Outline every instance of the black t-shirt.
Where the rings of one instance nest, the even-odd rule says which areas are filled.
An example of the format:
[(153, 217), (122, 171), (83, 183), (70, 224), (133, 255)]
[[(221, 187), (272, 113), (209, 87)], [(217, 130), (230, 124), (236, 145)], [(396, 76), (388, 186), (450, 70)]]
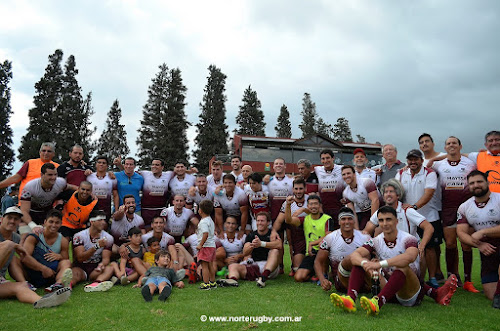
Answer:
[[(266, 261), (268, 257), (269, 249), (270, 248), (264, 247), (257, 247), (259, 248), (254, 248), (251, 255), (253, 260), (256, 261)], [(246, 243), (250, 243), (257, 237), (262, 241), (269, 242), (272, 240), (270, 239), (271, 233), (271, 229), (269, 229), (267, 233), (264, 235), (259, 235), (257, 231), (253, 231), (246, 236), (246, 240), (245, 241)]]
[(309, 176), (306, 180), (306, 183), (309, 183), (318, 184), (318, 179), (316, 173), (313, 171), (312, 171)]

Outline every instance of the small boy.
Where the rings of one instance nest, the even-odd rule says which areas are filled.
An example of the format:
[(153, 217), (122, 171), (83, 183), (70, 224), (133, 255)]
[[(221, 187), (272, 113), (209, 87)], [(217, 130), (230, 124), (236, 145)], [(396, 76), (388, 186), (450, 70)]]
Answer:
[(111, 264), (114, 270), (115, 275), (120, 279), (122, 285), (128, 285), (132, 281), (137, 279), (146, 272), (147, 268), (146, 264), (142, 261), (145, 250), (142, 244), (142, 231), (137, 227), (133, 227), (128, 232), (128, 237), (129, 243), (125, 246), (128, 251), (128, 259), (121, 258), (119, 266), (115, 261)]
[(147, 240), (148, 250), (150, 251), (145, 252), (143, 257), (143, 261), (148, 264), (148, 268), (152, 267), (150, 266), (155, 266), (155, 255), (160, 249), (160, 239), (159, 239), (155, 237), (152, 237)]
[(218, 287), (215, 282), (216, 262), (216, 247), (214, 235), (215, 226), (213, 221), (210, 216), (213, 210), (213, 203), (209, 200), (202, 200), (200, 203), (198, 212), (202, 218), (199, 223), (197, 228), (198, 246), (195, 248), (198, 250), (197, 259), (200, 263), (201, 261), (203, 283), (201, 284), (200, 289), (205, 290)]
[(146, 302), (151, 302), (153, 294), (158, 290), (160, 294), (158, 298), (159, 301), (166, 301), (170, 295), (172, 290), (172, 283), (179, 288), (184, 288), (184, 283), (179, 279), (178, 279), (174, 270), (168, 267), (171, 261), (171, 254), (161, 249), (155, 256), (155, 260), (156, 266), (151, 267), (146, 271), (145, 275), (141, 276), (137, 284), (133, 286), (135, 288), (140, 287), (143, 279), (147, 278), (141, 291), (142, 295)]

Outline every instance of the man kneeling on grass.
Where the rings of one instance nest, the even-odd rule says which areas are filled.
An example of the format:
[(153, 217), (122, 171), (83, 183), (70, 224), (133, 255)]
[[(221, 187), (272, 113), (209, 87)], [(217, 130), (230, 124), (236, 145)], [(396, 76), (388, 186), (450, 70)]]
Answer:
[(153, 295), (157, 290), (160, 294), (157, 300), (164, 301), (170, 296), (172, 289), (172, 283), (179, 288), (184, 288), (184, 284), (181, 279), (177, 279), (176, 273), (174, 269), (168, 268), (171, 260), (171, 254), (161, 249), (155, 256), (155, 260), (156, 266), (151, 267), (146, 271), (145, 275), (140, 278), (137, 284), (133, 286), (135, 288), (140, 287), (143, 281), (146, 283), (142, 287), (141, 293), (146, 302), (151, 302)]
[(280, 249), (282, 249), (282, 243), (279, 237), (271, 241), (271, 229), (269, 228), (270, 220), (270, 215), (265, 212), (259, 212), (256, 216), (257, 231), (253, 231), (246, 236), (246, 242), (243, 249), (243, 255), (249, 258), (239, 264), (236, 263), (229, 265), (229, 271), (227, 279), (222, 279), (217, 282), (221, 286), (238, 286), (238, 278), (245, 278), (251, 281), (256, 280), (257, 285), (262, 288), (266, 286), (266, 280), (270, 278), (274, 278), (278, 275), (279, 271), (278, 265), (280, 256)]
[(41, 308), (57, 306), (67, 301), (71, 294), (71, 289), (68, 287), (64, 287), (42, 297), (39, 296), (27, 286), (27, 282), (10, 282), (4, 278), (14, 256), (14, 250), (22, 257), (26, 256), (26, 251), (23, 247), (19, 245), (20, 240), (20, 236), (15, 232), (19, 226), (23, 214), (19, 208), (12, 206), (5, 210), (0, 226), (0, 299), (14, 297), (16, 297), (20, 302), (33, 304), (34, 308)]
[[(448, 305), (457, 287), (457, 277), (452, 274), (443, 286), (437, 290), (419, 281), (418, 241), (416, 237), (397, 229), (397, 214), (395, 209), (389, 206), (384, 206), (378, 210), (378, 220), (383, 232), (379, 235), (366, 243), (351, 254), (351, 261), (353, 266), (349, 280), (347, 295), (331, 294), (331, 302), (347, 311), (352, 312), (356, 311), (355, 301), (365, 281), (365, 273), (372, 277), (375, 271), (380, 275), (380, 285), (382, 289), (377, 295), (370, 299), (364, 296), (360, 298), (360, 303), (363, 309), (367, 311), (367, 315), (376, 315), (384, 304), (394, 299), (402, 305), (410, 307), (420, 304), (424, 295), (428, 295), (441, 305)], [(373, 252), (379, 261), (369, 261), (370, 257)]]

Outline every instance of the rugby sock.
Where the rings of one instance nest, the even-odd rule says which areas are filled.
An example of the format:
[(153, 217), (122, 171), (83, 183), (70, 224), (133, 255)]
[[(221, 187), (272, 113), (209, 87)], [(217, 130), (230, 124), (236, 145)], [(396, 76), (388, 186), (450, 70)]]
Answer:
[(499, 295), (500, 293), (500, 279), (497, 283), (497, 285), (494, 295)]
[(406, 275), (400, 270), (395, 270), (391, 276), (390, 276), (389, 280), (382, 290), (378, 295), (379, 299), (379, 307), (381, 307), (388, 301), (393, 298), (398, 291), (405, 285)]
[(359, 291), (362, 287), (364, 283), (365, 272), (363, 268), (359, 266), (353, 266), (349, 280), (347, 295), (349, 295), (355, 302), (358, 295)]
[(269, 276), (271, 273), (271, 271), (267, 269), (266, 268), (262, 274), (262, 277), (263, 281), (266, 281)]
[(464, 273), (464, 281), (469, 282), (471, 281), (471, 275), (473, 259), (472, 251), (463, 251), (463, 255)]
[(437, 294), (437, 290), (430, 286), (425, 283), (421, 282), (421, 284), (422, 290), (426, 293), (424, 294), (434, 299), (436, 299)]
[(458, 263), (458, 252), (457, 248), (446, 248), (446, 254), (445, 252), (446, 257), (446, 261), (447, 269), (448, 274), (455, 273), (456, 267)]
[(228, 279), (232, 279), (236, 281), (237, 281), (237, 278), (233, 276), (234, 277), (228, 277)]

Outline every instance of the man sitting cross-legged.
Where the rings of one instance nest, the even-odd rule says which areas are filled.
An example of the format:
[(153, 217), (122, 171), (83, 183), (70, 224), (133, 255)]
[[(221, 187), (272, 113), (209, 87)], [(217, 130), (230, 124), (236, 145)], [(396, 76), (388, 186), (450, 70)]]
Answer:
[[(378, 272), (380, 276), (380, 286), (382, 290), (377, 295), (370, 299), (364, 296), (360, 298), (360, 303), (363, 309), (367, 311), (367, 315), (376, 315), (384, 304), (395, 298), (401, 305), (410, 307), (420, 304), (424, 295), (428, 295), (441, 305), (448, 305), (457, 287), (457, 279), (455, 275), (451, 275), (443, 286), (437, 290), (426, 284), (422, 284), (419, 279), (418, 242), (417, 238), (403, 231), (398, 231), (397, 226), (398, 221), (396, 210), (388, 205), (378, 209), (378, 220), (383, 232), (352, 253), (351, 260), (353, 266), (349, 280), (347, 295), (341, 296), (335, 293), (331, 293), (331, 300), (337, 306), (352, 312), (356, 310), (355, 301), (365, 281), (365, 272), (372, 276), (374, 272)], [(372, 252), (377, 256), (378, 261), (369, 261)]]
[(279, 250), (282, 249), (282, 243), (280, 239), (276, 238), (271, 241), (270, 216), (267, 212), (261, 212), (256, 215), (256, 220), (257, 230), (247, 235), (245, 244), (243, 250), (243, 255), (249, 258), (239, 264), (236, 263), (229, 265), (229, 271), (227, 279), (222, 279), (217, 282), (221, 286), (238, 286), (237, 279), (244, 278), (251, 281), (256, 280), (258, 287), (265, 287), (267, 278), (275, 278), (278, 274), (279, 270), (278, 266), (280, 254)]

